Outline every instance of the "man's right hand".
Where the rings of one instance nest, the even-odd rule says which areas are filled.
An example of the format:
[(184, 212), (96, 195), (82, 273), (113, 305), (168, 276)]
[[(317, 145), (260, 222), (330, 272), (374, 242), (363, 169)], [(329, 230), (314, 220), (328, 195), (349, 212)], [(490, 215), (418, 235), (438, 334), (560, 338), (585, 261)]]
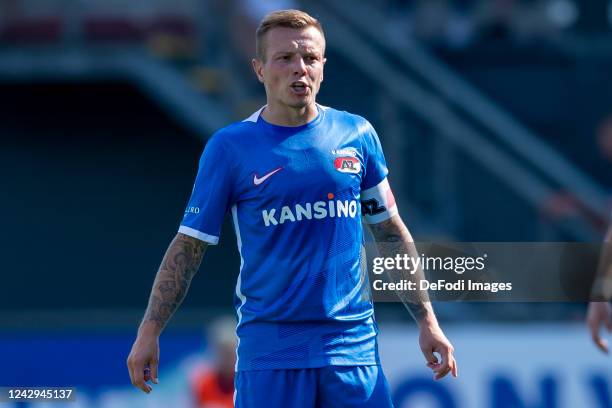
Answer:
[(587, 324), (590, 330), (593, 341), (600, 350), (605, 353), (608, 353), (608, 342), (600, 337), (600, 329), (602, 325), (606, 327), (609, 332), (612, 331), (612, 308), (609, 302), (590, 302), (587, 314)]
[(158, 384), (159, 343), (159, 337), (155, 334), (145, 333), (139, 332), (127, 360), (127, 364), (132, 384), (146, 393), (150, 393), (152, 387), (145, 382), (151, 380), (154, 384)]

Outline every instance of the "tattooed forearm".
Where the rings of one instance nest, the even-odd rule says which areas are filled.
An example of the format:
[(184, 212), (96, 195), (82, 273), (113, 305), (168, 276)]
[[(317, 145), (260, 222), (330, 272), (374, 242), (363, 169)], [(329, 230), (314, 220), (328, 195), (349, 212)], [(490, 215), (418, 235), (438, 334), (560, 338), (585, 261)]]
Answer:
[(192, 279), (199, 267), (206, 248), (206, 243), (183, 234), (179, 233), (170, 244), (157, 273), (150, 296), (148, 306), (142, 324), (149, 322), (154, 324), (159, 333), (163, 329), (184, 298), (186, 294)]
[[(399, 216), (396, 215), (385, 221), (377, 224), (369, 225), (375, 240), (381, 257), (390, 258), (394, 258), (398, 254), (406, 254), (410, 257), (418, 258), (418, 253), (413, 241), (412, 237)], [(397, 291), (397, 294), (406, 308), (418, 323), (422, 322), (425, 318), (434, 318), (433, 310), (426, 291), (415, 290), (417, 291)], [(395, 282), (399, 282), (404, 279), (418, 283), (424, 276), (423, 271), (420, 269), (413, 274), (406, 270), (392, 270), (388, 271), (391, 281)]]

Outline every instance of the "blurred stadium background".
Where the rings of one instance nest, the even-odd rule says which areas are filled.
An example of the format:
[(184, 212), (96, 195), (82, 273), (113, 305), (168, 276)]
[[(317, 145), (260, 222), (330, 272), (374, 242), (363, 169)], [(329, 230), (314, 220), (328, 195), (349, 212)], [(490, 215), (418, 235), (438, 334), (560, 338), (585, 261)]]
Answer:
[[(612, 171), (612, 2), (605, 0), (383, 0), (361, 1), (335, 0), (0, 0), (0, 143), (2, 283), (0, 287), (0, 386), (75, 386), (79, 388), (77, 407), (193, 407), (189, 376), (197, 366), (210, 360), (204, 324), (230, 310), (238, 263), (233, 231), (227, 223), (219, 247), (209, 250), (187, 298), (162, 337), (160, 384), (149, 397), (131, 387), (125, 364), (159, 262), (182, 217), (203, 145), (215, 129), (245, 117), (264, 103), (265, 94), (250, 69), (254, 29), (263, 14), (278, 8), (301, 8), (321, 19), (328, 39), (326, 76), (318, 102), (366, 116), (378, 130), (385, 150), (400, 211), (417, 240), (498, 241), (601, 241), (610, 207)], [(415, 326), (400, 305), (378, 304), (381, 355), (398, 407), (491, 407), (513, 408), (612, 407), (612, 369), (609, 356), (598, 355), (583, 325), (584, 304), (497, 304), (445, 302), (435, 307), (456, 349), (461, 378), (433, 383), (418, 350)]]

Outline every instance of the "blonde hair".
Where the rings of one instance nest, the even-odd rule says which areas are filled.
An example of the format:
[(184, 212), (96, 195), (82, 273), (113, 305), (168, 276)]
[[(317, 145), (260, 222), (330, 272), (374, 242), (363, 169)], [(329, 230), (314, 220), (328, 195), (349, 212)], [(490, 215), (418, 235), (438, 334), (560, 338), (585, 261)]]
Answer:
[(267, 32), (276, 27), (283, 27), (297, 29), (304, 29), (308, 27), (315, 27), (321, 34), (324, 39), (324, 34), (322, 26), (318, 20), (301, 10), (290, 9), (288, 10), (282, 10), (269, 13), (261, 21), (256, 31), (256, 52), (257, 58), (263, 61), (265, 60), (265, 53), (264, 38)]

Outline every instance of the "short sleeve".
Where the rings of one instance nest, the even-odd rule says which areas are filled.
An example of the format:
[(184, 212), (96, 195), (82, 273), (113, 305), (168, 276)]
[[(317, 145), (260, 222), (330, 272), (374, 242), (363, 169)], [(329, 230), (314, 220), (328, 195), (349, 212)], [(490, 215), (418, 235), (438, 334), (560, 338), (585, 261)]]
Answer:
[(390, 218), (398, 213), (396, 202), (387, 179), (388, 171), (386, 163), (379, 138), (371, 124), (367, 123), (366, 131), (364, 135), (363, 134), (365, 171), (361, 184), (361, 204), (362, 214), (366, 223), (371, 224), (379, 223)]
[(179, 228), (179, 232), (193, 237), (214, 245), (218, 243), (221, 228), (225, 214), (228, 210), (231, 202), (232, 186), (233, 181), (231, 163), (227, 148), (219, 137), (213, 136), (208, 142), (200, 159), (199, 168), (190, 199), (185, 210), (184, 217)]
[(363, 178), (361, 184), (361, 190), (367, 190), (377, 185), (386, 178), (388, 171), (381, 144), (378, 136), (372, 125), (366, 121), (365, 131), (363, 135), (363, 152), (365, 165)]

